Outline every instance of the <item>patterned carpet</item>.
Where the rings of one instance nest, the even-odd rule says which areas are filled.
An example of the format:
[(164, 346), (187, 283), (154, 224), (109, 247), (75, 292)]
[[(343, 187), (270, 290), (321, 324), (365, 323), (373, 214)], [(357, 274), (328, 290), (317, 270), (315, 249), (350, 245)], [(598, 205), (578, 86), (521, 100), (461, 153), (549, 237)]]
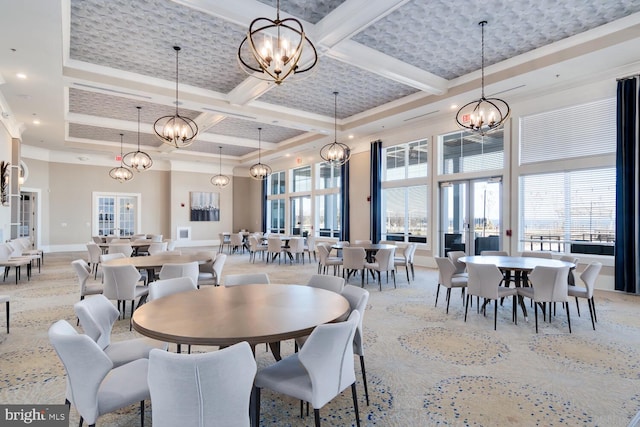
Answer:
[[(598, 292), (595, 297), (599, 320), (593, 332), (585, 301), (581, 302), (582, 317), (578, 317), (574, 302), (571, 306), (572, 335), (568, 331), (563, 309), (550, 323), (540, 323), (540, 334), (535, 333), (533, 316), (526, 322), (519, 312), (518, 326), (511, 323), (511, 304), (499, 307), (497, 331), (493, 331), (493, 305), (485, 317), (471, 310), (466, 324), (459, 291), (453, 292), (450, 310), (446, 315), (442, 291), (438, 307), (434, 307), (437, 279), (436, 270), (416, 268), (416, 281), (408, 285), (404, 271), (398, 273), (397, 289), (384, 282), (382, 293), (373, 282), (366, 285), (371, 294), (364, 320), (367, 372), (371, 403), (366, 407), (359, 368), (356, 362), (356, 373), (362, 424), (368, 426), (428, 426), (433, 425), (472, 426), (625, 426), (640, 408), (640, 297), (610, 292)], [(78, 300), (77, 281), (69, 263), (83, 253), (47, 254), (42, 272), (16, 286), (11, 275), (1, 287), (0, 294), (11, 295), (11, 334), (6, 336), (3, 319), (0, 323), (0, 402), (52, 404), (64, 402), (65, 379), (62, 365), (48, 342), (47, 329), (57, 319), (66, 319), (75, 326), (72, 304)], [(228, 256), (225, 275), (251, 271), (266, 271), (273, 283), (304, 283), (316, 271), (315, 263), (303, 265), (249, 263), (247, 254)], [(261, 425), (288, 426), (313, 426), (313, 417), (299, 418), (299, 402), (264, 390), (262, 394)], [(324, 426), (355, 425), (349, 390), (320, 410)], [(100, 426), (139, 426), (138, 407), (131, 407), (99, 418)], [(116, 322), (113, 341), (135, 337), (127, 319)], [(274, 362), (272, 356), (259, 345), (256, 356), (260, 368)], [(292, 343), (283, 343), (283, 355), (293, 352)], [(77, 425), (78, 415), (72, 408), (70, 425)], [(147, 425), (151, 425), (151, 404), (147, 403)], [(193, 351), (208, 351), (212, 348), (198, 347)], [(358, 277), (351, 282), (359, 286)]]

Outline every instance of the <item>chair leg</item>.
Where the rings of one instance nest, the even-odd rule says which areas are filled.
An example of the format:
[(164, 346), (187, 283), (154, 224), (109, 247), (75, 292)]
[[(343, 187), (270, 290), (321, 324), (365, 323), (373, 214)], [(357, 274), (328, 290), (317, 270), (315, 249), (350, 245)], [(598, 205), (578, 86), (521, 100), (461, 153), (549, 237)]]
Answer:
[(534, 305), (535, 315), (536, 334), (537, 332), (538, 334), (538, 305), (536, 302)]
[(378, 278), (379, 289), (381, 292), (381, 275), (380, 271), (377, 272)]
[(394, 288), (396, 288), (397, 290), (396, 281), (395, 270), (391, 270), (392, 278), (393, 276)]
[(497, 299), (495, 300), (494, 301), (494, 331), (498, 330), (497, 329), (497, 315), (498, 303)]
[(451, 288), (447, 288), (446, 297), (446, 304), (447, 302), (446, 309), (446, 314), (448, 314), (450, 299)]
[(435, 303), (434, 307), (437, 307), (437, 303), (439, 294), (440, 285), (438, 282), (437, 289)]
[(593, 330), (595, 330), (595, 326), (594, 317), (595, 308), (591, 305), (593, 305), (593, 300), (591, 299), (587, 299), (589, 309), (590, 313)]
[(143, 399), (140, 403), (141, 424), (141, 427), (144, 427), (144, 420), (145, 406), (144, 401)]
[[(9, 334), (9, 330), (10, 312), (10, 305), (9, 301), (6, 301), (6, 316), (7, 330), (7, 334)], [(595, 330), (595, 327), (594, 328)]]
[(254, 395), (254, 413), (253, 426), (258, 427), (260, 424), (260, 393), (261, 389), (257, 387), (253, 387)]
[(320, 427), (321, 426), (320, 421), (319, 409), (314, 408), (314, 413), (315, 425), (316, 427)]
[(366, 403), (368, 407), (369, 405), (369, 398), (367, 381), (366, 376), (366, 371), (365, 367), (364, 356), (361, 355), (359, 356), (360, 360), (361, 370), (363, 379), (363, 383), (365, 392)]
[(595, 301), (593, 297), (591, 297), (590, 300), (591, 300), (591, 304), (593, 311), (594, 319), (596, 323), (598, 322), (597, 317), (595, 306)]
[(579, 306), (578, 297), (575, 297), (575, 299), (577, 310), (578, 315), (580, 318), (580, 310)]
[(568, 325), (570, 334), (572, 331), (571, 332), (570, 314), (569, 305), (567, 301), (565, 304), (564, 302), (565, 308), (565, 309), (567, 317)]
[(465, 315), (464, 320), (466, 323), (467, 317), (468, 308), (470, 296), (467, 292), (465, 307)]
[(512, 316), (515, 323), (516, 326), (517, 324), (517, 299), (516, 295), (513, 295), (512, 310)]
[(408, 265), (405, 265), (407, 280), (410, 285), (409, 269)]
[(360, 427), (360, 421), (358, 404), (357, 399), (356, 388), (355, 381), (351, 386), (352, 392), (352, 396), (353, 400), (356, 423), (357, 427)]

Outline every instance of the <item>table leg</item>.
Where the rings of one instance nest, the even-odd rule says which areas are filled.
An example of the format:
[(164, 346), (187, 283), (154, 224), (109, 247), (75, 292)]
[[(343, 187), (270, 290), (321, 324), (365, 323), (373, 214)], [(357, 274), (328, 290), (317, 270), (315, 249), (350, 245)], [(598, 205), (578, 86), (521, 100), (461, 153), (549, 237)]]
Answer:
[(280, 361), (282, 359), (281, 354), (281, 348), (280, 341), (276, 342), (272, 342), (268, 343), (270, 349), (276, 361)]
[[(515, 279), (516, 287), (521, 287), (525, 285), (527, 279), (526, 275), (523, 275), (523, 272), (519, 271), (515, 272)], [(524, 317), (526, 321), (528, 318), (526, 307), (524, 303), (524, 298), (520, 295), (518, 295), (518, 302), (520, 306)]]

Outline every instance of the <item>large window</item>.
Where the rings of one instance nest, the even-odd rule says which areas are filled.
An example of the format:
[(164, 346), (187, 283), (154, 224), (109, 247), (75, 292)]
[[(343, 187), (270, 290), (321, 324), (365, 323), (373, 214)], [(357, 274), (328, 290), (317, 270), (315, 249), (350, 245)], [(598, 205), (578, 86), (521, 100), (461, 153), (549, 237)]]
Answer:
[(285, 199), (273, 199), (271, 200), (267, 200), (267, 232), (272, 233), (285, 233)]
[(428, 140), (421, 140), (385, 148), (383, 155), (383, 177), (381, 227), (383, 240), (426, 243), (428, 230), (427, 204), (428, 148)]
[(520, 177), (521, 221), (524, 249), (542, 250), (607, 255), (613, 255), (613, 245), (615, 238), (615, 168), (605, 168), (541, 174)]
[[(519, 179), (520, 219), (520, 249), (549, 250), (569, 253), (599, 255), (613, 255), (613, 247), (615, 240), (615, 185), (616, 179), (614, 154), (616, 147), (616, 118), (615, 99), (611, 98), (523, 117), (520, 121), (520, 163), (522, 172)], [(590, 118), (577, 127), (567, 125), (585, 117)]]
[(441, 173), (445, 175), (451, 174), (472, 172), (488, 170), (501, 169), (504, 167), (504, 153), (503, 130), (498, 130), (488, 135), (484, 136), (462, 131), (451, 133), (440, 137), (440, 145)]
[(335, 193), (331, 194), (326, 194), (317, 196), (315, 205), (318, 235), (321, 237), (340, 237), (341, 222), (340, 205), (340, 193)]
[(326, 163), (318, 163), (316, 166), (316, 189), (335, 189), (340, 187), (341, 167), (337, 165), (333, 165), (325, 162)]
[(285, 194), (286, 190), (285, 181), (285, 171), (281, 171), (271, 174), (268, 178), (268, 183), (267, 187), (268, 195), (278, 195)]
[(298, 192), (306, 192), (311, 191), (311, 166), (303, 166), (305, 167), (297, 168), (292, 170), (292, 187), (291, 191), (295, 193)]

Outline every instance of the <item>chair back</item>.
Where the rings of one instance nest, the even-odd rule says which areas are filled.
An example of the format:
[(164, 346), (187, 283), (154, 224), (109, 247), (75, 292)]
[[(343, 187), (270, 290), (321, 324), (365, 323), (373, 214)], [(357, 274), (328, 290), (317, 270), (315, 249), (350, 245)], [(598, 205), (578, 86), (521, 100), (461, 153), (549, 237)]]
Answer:
[(536, 266), (528, 277), (533, 287), (534, 293), (534, 300), (537, 302), (568, 302), (568, 279), (569, 267), (554, 267)]
[(367, 244), (371, 244), (372, 243), (371, 240), (355, 240), (355, 245)]
[(363, 320), (366, 308), (369, 298), (369, 292), (365, 289), (351, 285), (346, 285), (342, 292), (342, 296), (346, 298), (349, 302), (351, 311), (357, 310), (360, 316), (357, 328), (354, 336), (353, 349), (355, 355), (364, 356), (363, 335)]
[(113, 240), (118, 239), (118, 237), (111, 235), (109, 236), (105, 236), (105, 243), (110, 244)]
[(96, 342), (100, 348), (104, 350), (110, 343), (110, 339), (114, 322), (118, 319), (120, 313), (109, 300), (109, 299), (102, 295), (98, 295), (83, 300), (74, 304), (74, 311), (86, 335)]
[(242, 285), (255, 284), (269, 284), (270, 282), (267, 273), (252, 273), (250, 274), (243, 274), (229, 275), (225, 276), (224, 286), (226, 287)]
[(111, 243), (109, 244), (109, 248), (108, 250), (110, 254), (117, 253), (121, 253), (125, 255), (125, 257), (130, 257), (133, 252), (133, 249), (130, 243)]
[(595, 281), (600, 272), (602, 267), (602, 263), (598, 262), (591, 262), (586, 268), (579, 276), (585, 285), (588, 294), (588, 298), (592, 298), (593, 296), (595, 285)]
[(241, 246), (243, 243), (243, 235), (240, 233), (234, 233), (230, 235), (230, 242), (232, 246)]
[(502, 273), (495, 264), (479, 264), (469, 263), (467, 266), (468, 276), (467, 287), (468, 295), (472, 295), (490, 299), (498, 299), (498, 288), (504, 277)]
[(126, 257), (123, 253), (117, 252), (119, 253), (104, 254), (100, 255), (100, 263), (103, 263), (110, 260), (117, 259), (126, 258)]
[(348, 241), (338, 241), (338, 244), (342, 245), (343, 248), (346, 247), (350, 246), (350, 242)]
[(199, 272), (203, 272), (215, 274), (213, 270), (213, 265), (217, 256), (219, 257), (218, 252), (209, 250), (207, 251), (200, 251), (195, 254), (208, 260), (203, 263), (199, 263), (198, 268)]
[(482, 257), (483, 256), (509, 256), (507, 252), (505, 251), (485, 250), (481, 252)]
[(298, 354), (299, 360), (308, 373), (311, 380), (311, 396), (310, 403), (315, 408), (321, 408), (338, 394), (355, 382), (355, 374), (353, 358), (353, 341), (360, 317), (359, 311), (353, 311), (347, 321), (320, 325), (313, 330)]
[(380, 271), (389, 271), (394, 270), (394, 258), (395, 248), (391, 248), (387, 249), (380, 249), (376, 252), (375, 257), (376, 262), (378, 263), (378, 267)]
[(267, 241), (267, 248), (268, 252), (270, 252), (277, 253), (281, 251), (282, 247), (282, 242), (280, 238), (278, 237), (269, 237)]
[(531, 257), (547, 259), (552, 259), (552, 254), (551, 252), (539, 251), (523, 251), (521, 256), (524, 257)]
[(302, 237), (292, 237), (289, 241), (289, 252), (296, 254), (305, 252), (304, 251), (304, 238)]
[(254, 252), (258, 249), (259, 243), (258, 239), (256, 236), (252, 235), (248, 237), (248, 239), (250, 252)]
[(576, 265), (579, 261), (579, 258), (576, 257), (572, 255), (564, 255), (560, 257), (560, 260), (563, 261), (572, 263)]
[(88, 252), (89, 256), (89, 261), (92, 265), (94, 264), (98, 264), (100, 261), (100, 256), (102, 255), (102, 251), (98, 244), (94, 243), (87, 243), (86, 247), (87, 247)]
[(324, 244), (318, 244), (317, 246), (317, 250), (319, 259), (319, 263), (323, 265), (325, 264), (327, 259), (329, 256), (329, 252), (327, 248)]
[(136, 286), (141, 277), (140, 273), (133, 265), (111, 266), (103, 265), (104, 288), (103, 293), (104, 296), (111, 300), (133, 300), (136, 298), (135, 291)]
[(85, 294), (87, 280), (91, 274), (91, 270), (87, 263), (82, 259), (78, 259), (71, 262), (72, 265), (77, 275), (80, 286), (80, 294), (81, 296)]
[(15, 240), (10, 240), (8, 243), (9, 247), (11, 248), (12, 252), (10, 256), (14, 257), (18, 257), (22, 256), (22, 252), (24, 249), (22, 245), (19, 241)]
[(68, 388), (67, 396), (78, 412), (89, 425), (94, 424), (99, 415), (98, 391), (103, 380), (113, 366), (112, 362), (98, 345), (90, 337), (80, 334), (65, 320), (59, 320), (50, 327), (48, 333), (49, 339), (60, 359), (66, 371)]
[(92, 236), (92, 241), (97, 244), (103, 243), (106, 241), (100, 236)]
[(455, 275), (455, 267), (452, 262), (449, 258), (441, 257), (434, 257), (438, 267), (439, 277), (439, 283), (444, 286), (449, 287), (451, 286), (451, 280), (454, 273)]
[(181, 292), (185, 292), (191, 290), (196, 290), (197, 286), (190, 277), (178, 277), (174, 278), (157, 280), (149, 284), (149, 291), (148, 300), (150, 301), (167, 296)]
[(315, 250), (315, 236), (311, 235), (310, 235), (306, 237), (305, 249), (308, 250)]
[(8, 244), (4, 243), (0, 243), (0, 260), (5, 261), (9, 259), (12, 255), (13, 250)]
[(199, 354), (178, 354), (155, 349), (151, 351), (149, 358), (148, 382), (152, 401), (152, 422), (155, 427), (196, 426), (218, 425), (223, 426), (250, 426), (249, 412), (250, 398), (257, 367), (250, 347), (245, 341), (220, 350)]
[(216, 284), (220, 284), (223, 268), (226, 261), (227, 254), (220, 254), (218, 255), (217, 255), (213, 264), (213, 272), (214, 270)]
[(149, 246), (147, 251), (150, 255), (154, 255), (159, 253), (166, 252), (168, 249), (168, 243), (166, 242), (151, 242)]
[(328, 290), (337, 293), (341, 294), (345, 285), (345, 279), (341, 277), (318, 274), (313, 274), (307, 283), (307, 286)]
[(361, 247), (348, 247), (342, 249), (343, 257), (343, 268), (350, 270), (360, 270), (364, 268), (365, 261), (366, 255), (366, 251)]
[(450, 251), (447, 255), (448, 257), (452, 262), (455, 268), (455, 270), (454, 274), (459, 274), (464, 272), (466, 268), (466, 264), (459, 261), (459, 258), (466, 256), (466, 253), (463, 251)]
[(161, 234), (152, 234), (154, 235), (150, 235), (151, 242), (162, 242), (163, 240), (163, 235)]
[(411, 264), (413, 264), (414, 260), (415, 253), (417, 249), (417, 244), (415, 243), (410, 243), (409, 245), (410, 251), (407, 255), (406, 253), (407, 259), (407, 261)]
[(177, 242), (174, 240), (167, 239), (169, 240), (164, 240), (163, 243), (167, 243), (167, 250), (170, 251), (174, 251), (176, 247)]
[(159, 276), (160, 280), (169, 279), (183, 277), (187, 277), (191, 279), (196, 286), (198, 279), (199, 267), (198, 262), (194, 261), (195, 262), (181, 263), (167, 263), (163, 265), (160, 271)]

